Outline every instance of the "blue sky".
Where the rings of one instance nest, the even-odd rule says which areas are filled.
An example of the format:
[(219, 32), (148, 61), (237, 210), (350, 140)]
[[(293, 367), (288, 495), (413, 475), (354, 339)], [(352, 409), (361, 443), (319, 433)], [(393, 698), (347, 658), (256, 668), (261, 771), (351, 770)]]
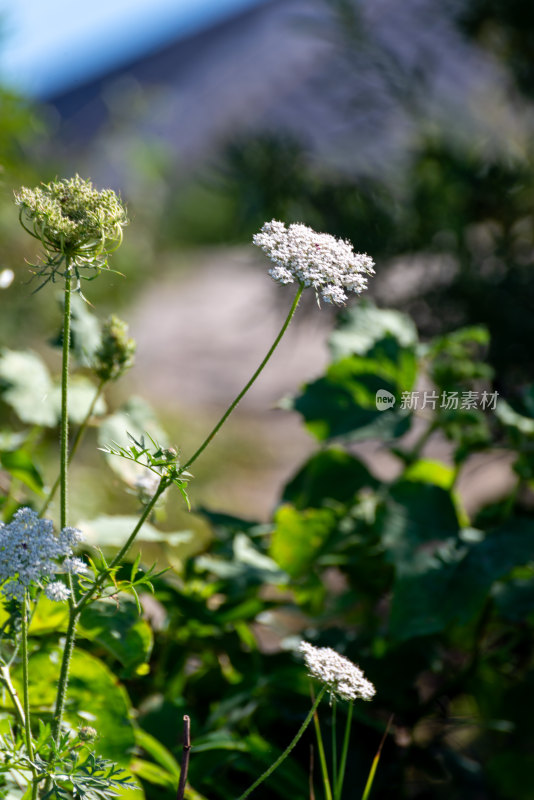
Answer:
[(175, 37), (192, 32), (210, 23), (257, 3), (261, 0), (89, 0), (74, 7), (74, 0), (0, 0), (0, 20), (2, 24), (2, 38), (0, 46), (0, 79), (2, 83), (32, 96), (43, 97), (71, 86)]

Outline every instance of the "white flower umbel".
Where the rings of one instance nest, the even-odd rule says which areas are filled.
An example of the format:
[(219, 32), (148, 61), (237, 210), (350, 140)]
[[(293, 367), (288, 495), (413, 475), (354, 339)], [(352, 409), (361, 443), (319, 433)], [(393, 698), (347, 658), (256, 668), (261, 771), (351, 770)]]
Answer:
[(347, 291), (359, 294), (367, 288), (367, 276), (374, 274), (374, 261), (367, 254), (355, 253), (350, 242), (338, 239), (328, 234), (318, 233), (303, 224), (290, 224), (287, 229), (282, 222), (274, 220), (264, 224), (260, 232), (253, 237), (253, 243), (261, 248), (275, 265), (268, 271), (274, 280), (282, 284), (297, 282), (306, 287), (312, 287), (325, 302), (342, 305), (347, 301)]
[(345, 700), (353, 700), (358, 699), (371, 700), (376, 691), (372, 683), (366, 679), (362, 670), (346, 658), (340, 655), (332, 649), (316, 647), (303, 640), (299, 646), (299, 650), (303, 654), (309, 675), (321, 681), (327, 688), (332, 696), (338, 696)]
[(60, 581), (55, 581), (48, 584), (45, 588), (45, 593), (48, 598), (56, 602), (61, 602), (67, 600), (70, 595), (70, 590)]
[[(6, 598), (22, 601), (26, 590), (33, 585), (42, 586), (46, 584), (57, 587), (48, 596), (52, 599), (63, 600), (71, 593), (62, 583), (63, 591), (57, 588), (58, 583), (49, 583), (55, 578), (56, 573), (68, 568), (69, 563), (75, 562), (78, 572), (82, 571), (80, 567), (83, 563), (80, 558), (72, 558), (74, 548), (82, 539), (81, 532), (74, 528), (64, 528), (57, 538), (54, 534), (52, 521), (39, 518), (37, 513), (28, 508), (20, 508), (8, 525), (0, 524), (0, 577), (1, 591)], [(64, 558), (69, 559), (65, 568), (61, 562)]]
[(73, 574), (84, 574), (88, 572), (88, 567), (83, 561), (83, 560), (77, 557), (68, 557), (63, 561), (62, 568), (68, 573)]

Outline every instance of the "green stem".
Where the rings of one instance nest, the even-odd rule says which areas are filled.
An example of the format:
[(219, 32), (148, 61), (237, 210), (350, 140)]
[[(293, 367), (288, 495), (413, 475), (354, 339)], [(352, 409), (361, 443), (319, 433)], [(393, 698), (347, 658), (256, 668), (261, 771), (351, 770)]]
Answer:
[[(98, 386), (86, 415), (79, 427), (70, 449), (68, 457), (68, 465), (70, 465), (84, 434), (97, 402), (101, 395), (106, 381), (102, 380)], [(40, 516), (44, 516), (58, 489), (61, 479), (61, 474), (59, 474), (56, 479), (43, 506), (40, 511)]]
[(296, 735), (288, 746), (278, 758), (237, 800), (245, 800), (251, 793), (256, 788), (268, 778), (287, 757), (296, 745), (304, 733), (313, 717), (320, 702), (326, 691), (326, 687), (323, 687), (313, 704), (307, 716), (298, 731)]
[[(137, 534), (151, 512), (159, 497), (167, 487), (168, 483), (166, 478), (162, 478), (154, 495), (145, 508), (137, 524), (126, 542), (119, 552), (111, 562), (108, 570), (100, 574), (92, 586), (80, 599), (77, 603), (70, 602), (69, 619), (59, 677), (54, 716), (52, 722), (52, 736), (57, 743), (60, 733), (67, 691), (70, 666), (76, 635), (76, 629), (79, 618), (84, 608), (103, 584), (112, 569), (120, 563), (130, 548)], [(45, 795), (50, 790), (51, 782), (50, 777), (45, 784)]]
[(326, 800), (332, 800), (332, 792), (328, 774), (328, 770), (323, 742), (318, 715), (317, 713), (314, 713), (314, 725), (315, 729), (320, 762), (325, 796)]
[(21, 703), (15, 688), (12, 684), (8, 665), (3, 665), (0, 669), (0, 680), (5, 686), (14, 706), (17, 718), (22, 730), (26, 729), (25, 717), (24, 710)]
[(28, 757), (33, 761), (33, 746), (31, 730), (29, 691), (28, 652), (28, 608), (26, 591), (24, 595), (22, 606), (21, 643), (22, 673), (23, 689), (24, 720), (25, 738)]
[(237, 396), (225, 412), (212, 430), (191, 458), (181, 467), (180, 471), (183, 472), (193, 464), (206, 448), (218, 432), (238, 404), (254, 383), (268, 362), (286, 331), (296, 310), (304, 288), (305, 287), (300, 284), (289, 312), (280, 330), (271, 347), (255, 372), (242, 390)]
[(145, 507), (139, 520), (132, 532), (123, 546), (110, 563), (108, 569), (100, 574), (94, 583), (80, 599), (74, 607), (74, 611), (79, 615), (83, 609), (104, 583), (109, 574), (116, 566), (120, 564), (132, 545), (137, 535), (153, 509), (162, 493), (169, 487), (168, 478), (162, 477), (159, 485), (155, 493), (149, 502)]
[(393, 715), (391, 715), (383, 735), (376, 754), (373, 760), (364, 791), (362, 796), (362, 800), (368, 800), (373, 784), (376, 772), (381, 755), (383, 747), (393, 720)]
[(59, 739), (66, 697), (70, 665), (76, 634), (76, 628), (79, 615), (75, 607), (71, 607), (69, 613), (69, 619), (59, 677), (54, 715), (52, 721), (51, 732), (54, 739), (57, 743)]
[[(23, 691), (24, 717), (24, 727), (26, 747), (28, 758), (33, 762), (34, 754), (31, 727), (30, 705), (29, 692), (29, 670), (28, 639), (28, 603), (27, 594), (25, 591), (22, 605), (21, 644), (22, 669)], [(35, 800), (37, 796), (39, 782), (36, 777), (36, 769), (32, 767), (32, 788), (31, 799)]]
[(347, 718), (344, 737), (343, 746), (338, 777), (334, 784), (334, 800), (341, 800), (345, 772), (347, 759), (348, 749), (350, 737), (350, 730), (352, 718), (353, 706), (353, 701), (350, 700), (347, 714)]
[(336, 708), (336, 700), (334, 696), (332, 700), (332, 784), (334, 787), (334, 795), (335, 793), (335, 788), (337, 784), (338, 775), (337, 760), (337, 734), (336, 725), (337, 721)]
[(66, 271), (64, 299), (63, 339), (62, 358), (61, 393), (61, 419), (60, 442), (60, 529), (65, 528), (67, 524), (68, 508), (68, 395), (69, 369), (70, 341), (71, 306), (71, 276), (68, 256), (66, 258)]

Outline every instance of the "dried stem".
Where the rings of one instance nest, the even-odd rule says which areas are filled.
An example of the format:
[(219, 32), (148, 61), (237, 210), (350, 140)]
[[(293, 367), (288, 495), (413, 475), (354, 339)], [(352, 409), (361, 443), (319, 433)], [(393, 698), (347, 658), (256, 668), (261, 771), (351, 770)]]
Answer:
[(180, 776), (177, 794), (177, 800), (184, 800), (185, 790), (187, 779), (187, 775), (191, 748), (190, 733), (190, 717), (184, 714), (183, 721), (183, 746), (182, 755)]

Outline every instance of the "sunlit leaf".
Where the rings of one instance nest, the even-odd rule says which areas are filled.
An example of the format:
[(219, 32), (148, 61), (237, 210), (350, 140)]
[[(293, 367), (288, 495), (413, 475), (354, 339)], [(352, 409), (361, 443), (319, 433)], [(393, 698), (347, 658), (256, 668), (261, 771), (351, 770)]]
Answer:
[(0, 452), (0, 465), (15, 478), (25, 484), (28, 488), (36, 493), (41, 494), (43, 486), (43, 482), (42, 477), (29, 452), (20, 448), (19, 450), (5, 451)]
[(94, 602), (87, 606), (82, 613), (79, 626), (79, 635), (99, 644), (125, 667), (131, 671), (135, 671), (135, 667), (148, 660), (152, 647), (153, 641), (152, 632), (147, 622), (139, 616), (134, 599), (121, 594), (117, 599), (112, 598)]
[(270, 550), (270, 554), (277, 564), (292, 577), (301, 577), (311, 568), (316, 558), (326, 545), (336, 526), (336, 516), (331, 509), (317, 509), (311, 508), (301, 511), (289, 505), (284, 505), (278, 509), (275, 518), (276, 526), (273, 535)]
[(12, 407), (22, 422), (47, 426), (56, 426), (58, 419), (58, 411), (53, 390), (53, 384), (48, 369), (38, 355), (30, 351), (16, 351), (4, 350), (0, 356), (0, 391), (3, 401)]

